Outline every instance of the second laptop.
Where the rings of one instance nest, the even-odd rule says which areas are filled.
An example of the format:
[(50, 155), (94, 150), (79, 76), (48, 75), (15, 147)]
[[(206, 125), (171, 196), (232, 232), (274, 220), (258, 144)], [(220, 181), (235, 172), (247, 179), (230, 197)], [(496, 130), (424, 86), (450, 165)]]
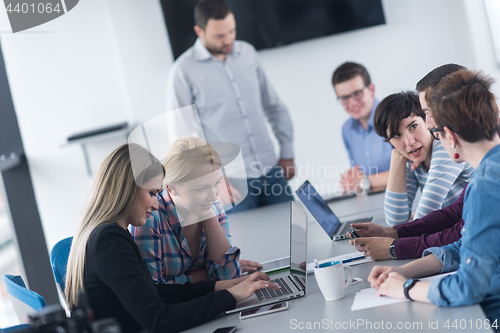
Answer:
[(351, 221), (341, 222), (311, 184), (306, 180), (295, 192), (299, 198), (325, 231), (332, 240), (338, 240), (347, 239), (346, 234), (349, 227), (352, 223), (363, 223), (372, 221), (373, 217), (362, 218)]

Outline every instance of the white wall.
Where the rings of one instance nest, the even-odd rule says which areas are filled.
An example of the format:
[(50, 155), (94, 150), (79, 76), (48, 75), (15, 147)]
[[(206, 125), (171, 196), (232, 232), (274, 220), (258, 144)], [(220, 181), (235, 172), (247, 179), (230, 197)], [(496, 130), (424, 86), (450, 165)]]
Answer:
[[(32, 174), (37, 199), (49, 248), (59, 240), (74, 233), (79, 215), (89, 192), (92, 179), (86, 175), (83, 154), (78, 146), (60, 147), (68, 134), (121, 121), (146, 121), (164, 112), (166, 78), (172, 59), (158, 0), (87, 0), (81, 2), (69, 13), (53, 21), (24, 33), (0, 35), (13, 97)], [(347, 167), (348, 162), (340, 134), (341, 126), (348, 116), (337, 101), (330, 84), (331, 75), (336, 66), (347, 60), (359, 61), (369, 69), (379, 99), (393, 92), (414, 88), (416, 82), (434, 67), (451, 61), (473, 68), (482, 68), (500, 78), (500, 72), (496, 66), (487, 34), (486, 18), (482, 0), (421, 0), (415, 1), (383, 0), (386, 19), (385, 25), (259, 52), (267, 74), (291, 113), (295, 130), (296, 165), (300, 167), (309, 166), (300, 170), (302, 176), (294, 180), (293, 184), (308, 178), (317, 183), (324, 177), (312, 174), (320, 166)], [(106, 154), (125, 140), (117, 139), (92, 145), (89, 149), (94, 170)], [(4, 12), (0, 16), (0, 31), (9, 30), (6, 16)], [(331, 177), (325, 181), (333, 186), (339, 178)]]
[(165, 97), (166, 85), (166, 77), (173, 60), (169, 42), (159, 1), (155, 0), (146, 1), (130, 0), (107, 0), (109, 7), (110, 21), (112, 28), (118, 56), (120, 58), (126, 93), (129, 99), (130, 107), (137, 123), (142, 123), (159, 115), (166, 111), (166, 101)]
[[(470, 66), (473, 62), (462, 22), (465, 18), (460, 2), (451, 0), (424, 0), (414, 1), (386, 0), (383, 3), (387, 24), (371, 28), (323, 38), (280, 48), (260, 52), (262, 61), (268, 75), (292, 114), (295, 130), (296, 163), (300, 166), (316, 166), (303, 170), (311, 180), (319, 185), (329, 182), (333, 184), (338, 183), (338, 178), (325, 179), (318, 175), (318, 166), (340, 166), (346, 168), (350, 165), (341, 136), (341, 128), (348, 116), (336, 99), (330, 82), (332, 73), (337, 66), (346, 61), (356, 61), (366, 66), (376, 87), (376, 96), (380, 100), (389, 94), (402, 90), (414, 89), (416, 82), (432, 69), (445, 63), (454, 62)], [(303, 182), (304, 177), (296, 177), (294, 184)]]
[[(474, 69), (481, 70), (496, 79), (496, 84), (492, 87), (498, 99), (500, 95), (500, 65), (496, 62), (492, 36), (490, 31), (486, 12), (486, 8), (483, 1), (468, 0), (464, 0), (464, 5), (467, 16), (467, 22), (465, 22), (470, 35), (473, 36), (470, 47), (474, 57)], [(500, 16), (496, 18), (499, 20)]]
[[(59, 240), (74, 233), (77, 220), (87, 197), (92, 179), (87, 176), (83, 155), (80, 146), (61, 147), (67, 136), (73, 133), (131, 119), (131, 110), (123, 88), (122, 69), (118, 62), (106, 3), (98, 0), (87, 0), (81, 2), (71, 11), (55, 20), (28, 31), (14, 34), (4, 33), (0, 35), (10, 85), (25, 149), (29, 162), (37, 201), (49, 247)], [(90, 155), (94, 170), (105, 156), (125, 139), (94, 144), (89, 147)], [(1, 31), (10, 31), (5, 11), (0, 18)]]

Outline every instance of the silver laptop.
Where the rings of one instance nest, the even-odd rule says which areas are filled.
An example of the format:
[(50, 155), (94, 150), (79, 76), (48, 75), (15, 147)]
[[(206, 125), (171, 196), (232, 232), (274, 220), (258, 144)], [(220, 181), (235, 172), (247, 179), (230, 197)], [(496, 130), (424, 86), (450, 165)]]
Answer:
[[(307, 249), (307, 214), (296, 203), (290, 202), (290, 257), (282, 258), (272, 262), (268, 262), (264, 267), (274, 267), (276, 268), (266, 272), (272, 281), (280, 285), (281, 289), (277, 290), (267, 289), (258, 290), (255, 294), (246, 300), (237, 304), (236, 308), (225, 313), (229, 314), (260, 306), (288, 300), (299, 297), (304, 296), (306, 292), (306, 282), (307, 276), (306, 271)], [(285, 261), (286, 265), (281, 264)]]
[(362, 218), (357, 220), (341, 222), (331, 209), (307, 179), (296, 191), (296, 193), (299, 198), (332, 240), (337, 240), (348, 239), (345, 234), (352, 223), (364, 223), (372, 221), (373, 217)]

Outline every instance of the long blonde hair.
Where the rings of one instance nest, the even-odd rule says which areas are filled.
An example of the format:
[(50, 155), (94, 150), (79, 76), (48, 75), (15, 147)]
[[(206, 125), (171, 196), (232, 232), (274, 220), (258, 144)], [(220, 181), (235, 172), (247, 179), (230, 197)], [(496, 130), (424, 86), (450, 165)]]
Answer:
[(209, 163), (219, 168), (223, 165), (223, 164), (218, 154), (213, 147), (203, 140), (193, 136), (188, 136), (186, 137), (182, 137), (173, 142), (166, 154), (163, 164), (165, 170), (164, 187), (167, 185), (176, 185), (185, 181), (189, 173), (194, 169), (207, 163)]
[(87, 243), (90, 235), (95, 228), (102, 224), (115, 222), (127, 217), (130, 213), (139, 195), (141, 185), (156, 176), (164, 174), (163, 168), (158, 160), (146, 150), (137, 144), (126, 144), (119, 147), (108, 156), (101, 165), (96, 175), (89, 198), (81, 215), (78, 229), (71, 246), (67, 267), (65, 292), (68, 304), (71, 309), (78, 304), (78, 291), (84, 289), (84, 271)]

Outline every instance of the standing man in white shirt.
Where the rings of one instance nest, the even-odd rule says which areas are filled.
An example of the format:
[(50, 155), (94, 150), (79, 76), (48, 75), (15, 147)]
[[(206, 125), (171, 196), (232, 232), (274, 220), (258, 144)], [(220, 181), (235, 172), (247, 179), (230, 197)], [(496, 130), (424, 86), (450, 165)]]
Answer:
[[(167, 106), (170, 111), (194, 104), (198, 113), (199, 123), (192, 112), (176, 112), (171, 120), (169, 131), (186, 134), (186, 126), (191, 135), (196, 135), (210, 142), (232, 142), (240, 147), (244, 161), (246, 174), (226, 168), (228, 176), (233, 181), (239, 178), (248, 188), (248, 196), (229, 212), (234, 212), (280, 202), (292, 200), (292, 195), (286, 181), (295, 175), (294, 163), (292, 122), (287, 109), (277, 95), (266, 77), (254, 47), (246, 42), (236, 40), (236, 25), (234, 16), (230, 7), (224, 0), (201, 0), (197, 5), (194, 12), (195, 24), (194, 29), (198, 37), (194, 45), (181, 55), (175, 62), (169, 74), (167, 94)], [(280, 159), (277, 158), (266, 127), (266, 118), (269, 123), (280, 145)], [(238, 191), (233, 188), (231, 192), (238, 199)]]

